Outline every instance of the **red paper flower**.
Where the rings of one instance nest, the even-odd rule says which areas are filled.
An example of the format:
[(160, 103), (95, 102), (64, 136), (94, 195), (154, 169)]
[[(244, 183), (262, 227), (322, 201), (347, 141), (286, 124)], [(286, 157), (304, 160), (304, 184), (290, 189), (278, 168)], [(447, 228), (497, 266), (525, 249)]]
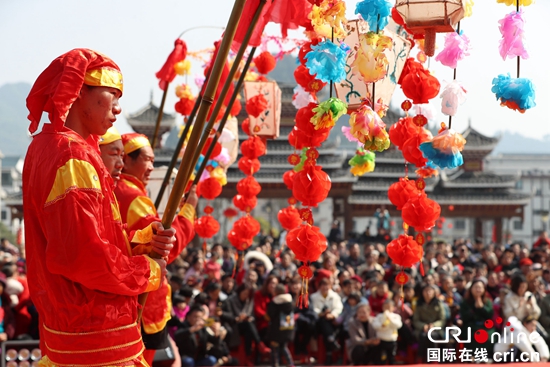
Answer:
[(416, 196), (420, 193), (416, 186), (415, 181), (402, 178), (400, 178), (399, 181), (391, 185), (388, 191), (388, 197), (391, 202), (396, 206), (398, 210), (402, 210), (403, 206), (407, 203), (410, 198)]
[(293, 186), (293, 195), (297, 200), (301, 201), (304, 206), (311, 206), (315, 207), (327, 197), (331, 187), (331, 181), (329, 176), (323, 171), (321, 166), (313, 166), (305, 166), (304, 169), (296, 173)]
[(243, 156), (252, 159), (257, 158), (266, 154), (266, 145), (264, 141), (260, 137), (256, 136), (251, 136), (241, 144), (241, 152)]
[(260, 185), (253, 176), (247, 176), (246, 178), (242, 179), (238, 182), (236, 187), (239, 194), (245, 197), (250, 197), (257, 196), (261, 191), (261, 187)]
[(409, 201), (403, 206), (402, 213), (402, 217), (403, 221), (420, 232), (423, 231), (430, 231), (435, 225), (436, 220), (439, 218), (441, 211), (440, 205), (435, 201), (430, 199), (424, 194), (420, 194), (417, 196), (409, 199)]
[(240, 210), (244, 212), (250, 212), (255, 208), (257, 204), (257, 200), (256, 196), (249, 197), (245, 197), (241, 195), (236, 195), (233, 199), (233, 205), (234, 205)]
[(289, 231), (299, 226), (302, 222), (300, 215), (298, 210), (292, 206), (284, 208), (279, 211), (277, 217), (281, 225), (285, 230)]
[[(210, 159), (212, 159), (220, 155), (222, 151), (222, 147), (220, 143), (216, 142), (213, 150), (209, 158)], [(205, 155), (212, 144), (214, 139), (212, 138), (208, 138), (205, 144), (201, 153), (203, 155)]]
[(327, 241), (325, 236), (320, 231), (319, 227), (311, 226), (307, 224), (303, 224), (288, 232), (286, 239), (287, 246), (293, 251), (296, 256), (296, 259), (303, 262), (314, 262), (318, 260), (320, 256), (327, 248)]
[(423, 255), (423, 248), (414, 240), (412, 236), (402, 234), (397, 238), (390, 242), (387, 246), (386, 251), (388, 255), (392, 260), (394, 264), (404, 267), (410, 267), (417, 263), (422, 259)]
[(239, 169), (246, 175), (252, 175), (259, 171), (261, 166), (260, 161), (256, 158), (249, 158), (244, 156), (239, 159), (238, 164)]
[(405, 117), (399, 119), (396, 123), (391, 126), (389, 130), (389, 136), (392, 143), (396, 146), (402, 148), (402, 145), (410, 138), (418, 134), (422, 130), (413, 123), (413, 119), (410, 117)]
[(301, 86), (308, 92), (312, 93), (316, 93), (322, 89), (326, 84), (320, 80), (317, 79), (309, 73), (309, 69), (302, 65), (299, 65), (294, 72), (294, 76), (297, 83)]
[(222, 191), (222, 186), (220, 182), (213, 177), (209, 177), (199, 183), (197, 187), (197, 195), (204, 197), (205, 199), (212, 200), (219, 196)]
[(407, 60), (402, 73), (400, 77), (399, 84), (401, 84), (403, 92), (406, 96), (412, 100), (414, 104), (424, 104), (429, 102), (429, 100), (437, 96), (440, 89), (440, 82), (426, 70), (423, 65), (411, 58), (407, 59)]
[(267, 100), (263, 94), (259, 94), (253, 97), (252, 97), (246, 101), (246, 110), (249, 115), (257, 118), (263, 112), (267, 109), (269, 104)]
[(286, 171), (283, 175), (283, 181), (288, 189), (288, 190), (292, 190), (293, 189), (294, 177), (296, 173), (293, 169)]
[(260, 74), (267, 74), (272, 71), (275, 67), (276, 65), (276, 61), (272, 54), (267, 51), (265, 51), (253, 59), (256, 68)]
[(195, 231), (199, 237), (204, 238), (210, 238), (214, 236), (218, 232), (220, 228), (219, 222), (215, 218), (210, 215), (206, 215), (197, 219), (194, 224)]

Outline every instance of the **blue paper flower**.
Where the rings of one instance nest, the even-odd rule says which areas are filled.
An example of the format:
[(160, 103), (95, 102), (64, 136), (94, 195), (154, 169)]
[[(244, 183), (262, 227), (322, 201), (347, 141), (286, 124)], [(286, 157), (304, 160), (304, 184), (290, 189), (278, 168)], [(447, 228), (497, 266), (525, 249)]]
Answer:
[(369, 30), (375, 32), (379, 31), (385, 28), (388, 23), (388, 18), (391, 13), (391, 8), (394, 6), (387, 0), (364, 0), (356, 4), (355, 14), (360, 14), (363, 19), (368, 22)]
[(452, 154), (448, 154), (441, 151), (436, 150), (433, 146), (431, 142), (427, 142), (420, 144), (419, 148), (423, 154), (423, 156), (429, 160), (428, 164), (426, 166), (434, 167), (433, 164), (441, 168), (447, 168), (452, 169), (461, 166), (463, 163), (463, 158), (462, 153), (458, 151)]
[(500, 100), (502, 105), (521, 112), (536, 106), (535, 99), (535, 89), (531, 80), (526, 78), (512, 78), (509, 74), (505, 75), (500, 75), (492, 80), (493, 86), (491, 90), (496, 96), (497, 100)]
[(316, 75), (316, 78), (325, 82), (332, 82), (336, 83), (346, 79), (346, 73), (345, 69), (346, 65), (346, 52), (343, 48), (328, 40), (327, 40), (311, 47), (313, 49), (306, 56), (306, 66), (309, 70), (311, 75)]

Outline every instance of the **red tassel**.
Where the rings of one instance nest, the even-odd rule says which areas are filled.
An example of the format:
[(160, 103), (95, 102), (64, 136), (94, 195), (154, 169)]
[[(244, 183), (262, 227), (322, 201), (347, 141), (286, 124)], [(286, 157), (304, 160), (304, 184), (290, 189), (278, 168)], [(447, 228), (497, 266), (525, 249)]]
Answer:
[(238, 251), (235, 255), (235, 265), (233, 269), (232, 279), (233, 278), (235, 278), (236, 272), (238, 266), (239, 260), (239, 256)]
[(420, 262), (420, 272), (423, 278), (425, 276), (423, 264), (422, 259)]
[(304, 296), (304, 307), (307, 309), (309, 306), (308, 293), (306, 292)]
[(302, 306), (302, 294), (300, 294), (298, 299), (297, 302), (296, 306), (300, 308), (301, 310)]

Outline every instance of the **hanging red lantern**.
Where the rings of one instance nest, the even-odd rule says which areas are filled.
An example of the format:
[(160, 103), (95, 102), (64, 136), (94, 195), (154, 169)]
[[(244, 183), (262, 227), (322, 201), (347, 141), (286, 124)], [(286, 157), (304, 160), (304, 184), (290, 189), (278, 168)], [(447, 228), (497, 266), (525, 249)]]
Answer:
[(204, 238), (210, 238), (214, 236), (218, 232), (220, 228), (219, 222), (215, 218), (210, 215), (206, 215), (195, 220), (194, 227), (195, 231), (199, 237)]
[(258, 118), (262, 112), (264, 112), (268, 107), (268, 102), (264, 95), (263, 94), (259, 94), (253, 97), (252, 97), (246, 101), (246, 110), (249, 115)]
[(209, 177), (199, 183), (197, 187), (197, 195), (203, 197), (208, 200), (213, 200), (221, 194), (222, 190), (222, 185), (218, 180), (213, 177)]
[(307, 54), (312, 51), (311, 45), (312, 46), (316, 45), (322, 40), (318, 39), (314, 39), (305, 43), (301, 46), (298, 54), (298, 58), (300, 62), (304, 67), (307, 61), (306, 56)]
[(245, 197), (241, 195), (236, 195), (233, 199), (233, 205), (234, 205), (240, 210), (248, 213), (252, 211), (256, 206), (257, 204), (257, 200), (256, 196), (246, 197)]
[(410, 138), (405, 142), (401, 148), (403, 156), (407, 162), (413, 164), (417, 167), (424, 167), (428, 161), (423, 155), (419, 148), (420, 144), (429, 141), (433, 138), (432, 134), (427, 129), (423, 129), (420, 133)]
[(294, 179), (296, 172), (292, 169), (287, 171), (283, 174), (283, 181), (285, 184), (288, 190), (292, 190), (293, 188)]
[(256, 158), (249, 158), (244, 156), (239, 159), (238, 164), (239, 169), (246, 175), (252, 175), (259, 171), (261, 166), (260, 161)]
[(391, 126), (389, 130), (389, 136), (392, 143), (393, 144), (401, 149), (403, 144), (410, 138), (418, 134), (422, 130), (413, 123), (413, 119), (410, 117), (405, 117), (399, 119), (396, 123)]
[(399, 80), (401, 86), (404, 94), (416, 104), (424, 104), (429, 103), (429, 100), (435, 97), (439, 94), (440, 84), (437, 78), (431, 75), (429, 71), (425, 69), (423, 65), (411, 58), (408, 58), (406, 62), (405, 66)]
[(311, 75), (308, 68), (303, 65), (299, 65), (294, 72), (294, 76), (297, 83), (308, 92), (314, 94), (321, 90), (327, 84), (315, 78), (315, 75)]
[(234, 230), (230, 230), (228, 233), (227, 237), (230, 243), (235, 247), (237, 251), (243, 251), (250, 247), (253, 243), (253, 239), (251, 238), (244, 238), (239, 236)]
[(424, 194), (420, 194), (417, 196), (409, 199), (409, 201), (403, 206), (402, 213), (402, 217), (403, 221), (420, 232), (424, 231), (426, 232), (431, 230), (435, 225), (436, 220), (439, 218), (441, 211), (440, 205), (435, 201), (430, 199)]
[(260, 137), (256, 136), (250, 136), (247, 140), (242, 143), (240, 148), (242, 155), (250, 159), (257, 158), (266, 154), (266, 145), (264, 141)]
[(423, 249), (412, 236), (401, 234), (398, 238), (393, 240), (387, 245), (386, 249), (387, 255), (391, 258), (393, 263), (400, 266), (408, 268), (419, 262), (423, 256)]
[(295, 175), (294, 182), (292, 192), (293, 192), (293, 196), (305, 206), (311, 206), (315, 207), (327, 197), (331, 187), (331, 181), (329, 175), (323, 171), (321, 166), (306, 165), (299, 173), (298, 171)]
[(287, 246), (294, 252), (297, 260), (304, 262), (314, 262), (318, 260), (321, 255), (327, 248), (327, 241), (325, 236), (320, 232), (320, 228), (315, 226), (311, 226), (307, 224), (303, 224), (289, 231), (286, 237)]
[(245, 197), (254, 197), (258, 195), (261, 191), (261, 187), (260, 185), (253, 176), (247, 176), (246, 178), (242, 179), (238, 182), (236, 187), (239, 194)]
[(272, 54), (267, 51), (265, 51), (253, 59), (256, 68), (260, 74), (267, 74), (272, 71), (275, 67), (276, 65), (276, 61)]
[(392, 204), (396, 206), (398, 210), (402, 210), (403, 206), (407, 203), (410, 198), (417, 196), (419, 192), (414, 181), (407, 178), (400, 178), (399, 181), (391, 185), (388, 191), (388, 197)]
[(228, 218), (231, 219), (237, 216), (238, 215), (238, 211), (233, 208), (228, 208), (224, 210), (223, 215)]
[(242, 238), (254, 238), (260, 231), (261, 227), (259, 222), (255, 219), (249, 215), (247, 215), (237, 220), (233, 225), (233, 230)]
[(279, 211), (277, 217), (281, 225), (285, 230), (289, 231), (299, 226), (302, 222), (300, 214), (298, 210), (292, 206), (284, 208)]
[[(221, 154), (222, 150), (222, 146), (220, 143), (216, 142), (214, 146), (214, 148), (209, 158), (210, 159), (211, 159), (215, 158)], [(214, 140), (213, 138), (208, 138), (205, 144), (201, 153), (203, 155), (205, 155), (212, 144)]]
[(295, 126), (289, 134), (288, 139), (290, 144), (298, 150), (302, 150), (303, 148), (316, 147), (320, 147), (324, 141), (328, 138), (330, 132), (329, 129), (321, 129), (312, 135), (307, 134)]
[(232, 106), (231, 105), (230, 114), (232, 116), (238, 116), (242, 109), (242, 106), (240, 101), (239, 100), (235, 100)]
[(181, 98), (175, 105), (175, 111), (179, 113), (184, 116), (189, 116), (193, 109), (195, 103), (195, 99), (193, 98)]
[(242, 121), (241, 128), (246, 135), (250, 136), (249, 125), (250, 127), (250, 122), (249, 118), (246, 118)]

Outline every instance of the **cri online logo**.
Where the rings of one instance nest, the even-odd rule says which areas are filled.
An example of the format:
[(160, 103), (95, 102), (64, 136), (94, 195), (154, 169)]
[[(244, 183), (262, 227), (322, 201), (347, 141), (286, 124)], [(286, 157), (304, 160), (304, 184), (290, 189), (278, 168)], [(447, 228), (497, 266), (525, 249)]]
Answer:
[[(471, 343), (471, 329), (469, 326), (466, 330), (466, 334), (467, 339), (463, 340), (459, 339), (461, 335), (463, 330), (456, 326), (445, 327), (446, 331), (444, 337), (446, 338), (442, 340), (435, 340), (432, 335), (434, 331), (443, 329), (440, 327), (434, 327), (429, 330), (427, 335), (429, 340), (434, 343), (448, 343), (451, 335), (458, 343)], [(474, 332), (474, 338), (476, 342), (482, 344), (488, 341), (489, 337), (488, 332), (484, 329), (479, 329)], [(493, 320), (486, 320), (484, 324), (485, 328), (489, 329), (493, 328), (494, 324)], [(501, 324), (503, 319), (499, 317), (495, 320), (497, 324)], [(510, 322), (506, 322), (506, 326), (511, 326)], [(513, 332), (515, 328), (511, 327), (509, 331)]]

